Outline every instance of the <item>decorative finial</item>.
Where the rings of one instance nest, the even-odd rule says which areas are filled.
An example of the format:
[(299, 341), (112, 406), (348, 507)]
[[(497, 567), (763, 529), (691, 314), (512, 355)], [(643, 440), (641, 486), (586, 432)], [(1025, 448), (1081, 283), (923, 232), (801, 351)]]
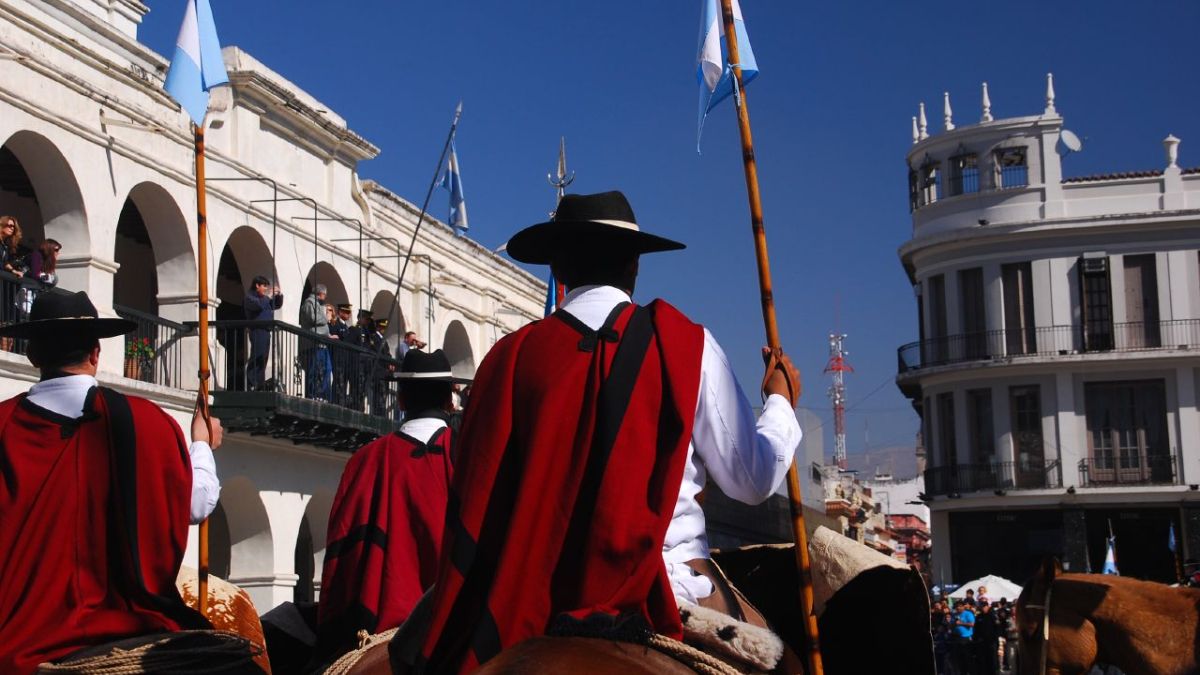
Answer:
[(1178, 168), (1178, 147), (1180, 143), (1180, 139), (1172, 135), (1168, 135), (1168, 137), (1163, 141), (1163, 145), (1166, 152), (1167, 160), (1167, 168)]
[(988, 90), (988, 84), (984, 81), (982, 84), (982, 122), (989, 122), (993, 121), (993, 117), (991, 113), (991, 103)]
[(912, 141), (914, 144), (918, 143), (920, 139), (920, 135), (918, 126), (917, 117), (913, 115), (912, 120)]
[(919, 139), (923, 140), (929, 137), (927, 130), (928, 126), (925, 110), (925, 106), (922, 101), (919, 105), (918, 127), (919, 125)]
[(1056, 114), (1055, 101), (1055, 92), (1053, 84), (1053, 77), (1052, 73), (1047, 73), (1046, 103), (1045, 114), (1050, 115)]
[(955, 129), (952, 119), (952, 112), (950, 98), (948, 92), (944, 92), (944, 125), (946, 132)]

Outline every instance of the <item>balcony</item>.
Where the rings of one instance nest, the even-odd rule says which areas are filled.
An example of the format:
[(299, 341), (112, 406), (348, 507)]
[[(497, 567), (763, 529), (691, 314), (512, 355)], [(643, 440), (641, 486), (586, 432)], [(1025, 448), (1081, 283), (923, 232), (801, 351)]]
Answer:
[(353, 450), (377, 436), (392, 432), (397, 424), (398, 384), (392, 375), (400, 366), (386, 347), (383, 353), (323, 337), (281, 321), (210, 321), (215, 340), (211, 344), (213, 380), (213, 411), (230, 431), (265, 435), (342, 450)]
[(1043, 489), (1061, 487), (1059, 460), (1048, 460), (1041, 463), (998, 462), (983, 464), (961, 464), (931, 467), (925, 471), (925, 494), (930, 495), (961, 495), (966, 493), (1003, 490)]
[(1080, 461), (1079, 466), (1081, 485), (1085, 487), (1100, 487), (1142, 485), (1177, 485), (1176, 458), (1172, 456), (1160, 455), (1131, 454), (1118, 457), (1109, 456), (1088, 458)]
[(1085, 331), (1079, 326), (1070, 325), (1007, 329), (945, 336), (907, 344), (898, 349), (898, 375), (903, 375), (926, 368), (991, 360), (1057, 356), (1090, 353), (1137, 352), (1200, 348), (1200, 318), (1153, 322), (1134, 322), (1113, 324), (1110, 329)]

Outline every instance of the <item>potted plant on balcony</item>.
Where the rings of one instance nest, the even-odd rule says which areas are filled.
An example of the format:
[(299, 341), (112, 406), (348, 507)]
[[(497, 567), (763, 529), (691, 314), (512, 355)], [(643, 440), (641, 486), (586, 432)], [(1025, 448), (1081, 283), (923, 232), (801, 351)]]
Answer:
[(127, 340), (125, 352), (124, 371), (125, 378), (141, 380), (143, 371), (148, 373), (152, 372), (152, 361), (155, 355), (155, 351), (150, 338), (144, 338), (132, 337)]

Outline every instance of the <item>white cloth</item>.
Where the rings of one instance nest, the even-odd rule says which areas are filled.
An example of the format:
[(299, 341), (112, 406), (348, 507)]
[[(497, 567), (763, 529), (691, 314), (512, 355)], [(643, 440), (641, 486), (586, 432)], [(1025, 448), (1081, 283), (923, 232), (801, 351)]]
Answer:
[[(28, 393), (28, 401), (42, 408), (72, 419), (82, 416), (87, 392), (98, 384), (96, 379), (88, 375), (72, 375), (39, 382), (31, 387)], [(220, 495), (220, 486), (212, 450), (207, 442), (192, 442), (189, 448), (192, 468), (192, 489), (190, 509), (190, 517), (193, 524), (199, 523), (209, 516), (215, 508)]]
[(448, 426), (444, 420), (438, 418), (428, 417), (420, 417), (407, 420), (400, 427), (401, 432), (423, 443), (428, 443), (429, 440), (437, 430)]
[[(724, 352), (708, 330), (704, 328), (704, 343), (697, 409), (682, 482), (673, 515), (664, 540), (663, 556), (677, 600), (693, 604), (712, 593), (713, 587), (706, 577), (696, 577), (685, 563), (689, 560), (709, 557), (704, 515), (696, 496), (703, 488), (709, 475), (726, 495), (743, 503), (756, 504), (763, 502), (781, 485), (793, 460), (802, 435), (795, 413), (785, 396), (769, 396), (757, 421), (751, 408), (734, 375)], [(608, 286), (584, 286), (574, 290), (565, 297), (561, 308), (594, 330), (600, 328), (615, 306), (631, 299), (623, 290)]]

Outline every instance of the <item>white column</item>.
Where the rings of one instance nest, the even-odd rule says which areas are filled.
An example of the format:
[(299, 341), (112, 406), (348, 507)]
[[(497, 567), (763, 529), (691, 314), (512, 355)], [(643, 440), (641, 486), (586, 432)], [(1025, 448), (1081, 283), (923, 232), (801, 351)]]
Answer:
[(1016, 452), (1012, 430), (1012, 420), (1008, 384), (997, 384), (992, 387), (993, 428), (995, 437), (997, 462), (1016, 462)]
[(292, 492), (260, 491), (259, 495), (266, 509), (271, 528), (273, 545), (272, 575), (262, 586), (248, 590), (260, 613), (268, 611), (283, 602), (292, 600), (298, 577), (295, 572), (294, 559), (299, 527), (304, 516), (306, 505), (311, 496)]
[(1200, 401), (1197, 397), (1197, 369), (1184, 366), (1176, 370), (1178, 432), (1176, 461), (1180, 463), (1179, 479), (1182, 484), (1200, 484)]
[(931, 510), (930, 515), (931, 519), (930, 528), (932, 550), (931, 551), (931, 584), (938, 585), (944, 582), (953, 581), (952, 564), (951, 566), (952, 543), (950, 538), (949, 517), (949, 511), (943, 510)]
[[(1053, 406), (1050, 419), (1051, 427), (1045, 435), (1046, 439), (1056, 439), (1057, 451), (1047, 442), (1045, 449), (1046, 459), (1052, 459), (1056, 455), (1060, 461), (1063, 486), (1078, 486), (1080, 478), (1078, 468), (1078, 462), (1086, 456), (1086, 426), (1081, 415), (1076, 410), (1075, 382), (1071, 372), (1059, 372), (1054, 375)], [(1047, 393), (1043, 384), (1043, 412), (1048, 408)]]

